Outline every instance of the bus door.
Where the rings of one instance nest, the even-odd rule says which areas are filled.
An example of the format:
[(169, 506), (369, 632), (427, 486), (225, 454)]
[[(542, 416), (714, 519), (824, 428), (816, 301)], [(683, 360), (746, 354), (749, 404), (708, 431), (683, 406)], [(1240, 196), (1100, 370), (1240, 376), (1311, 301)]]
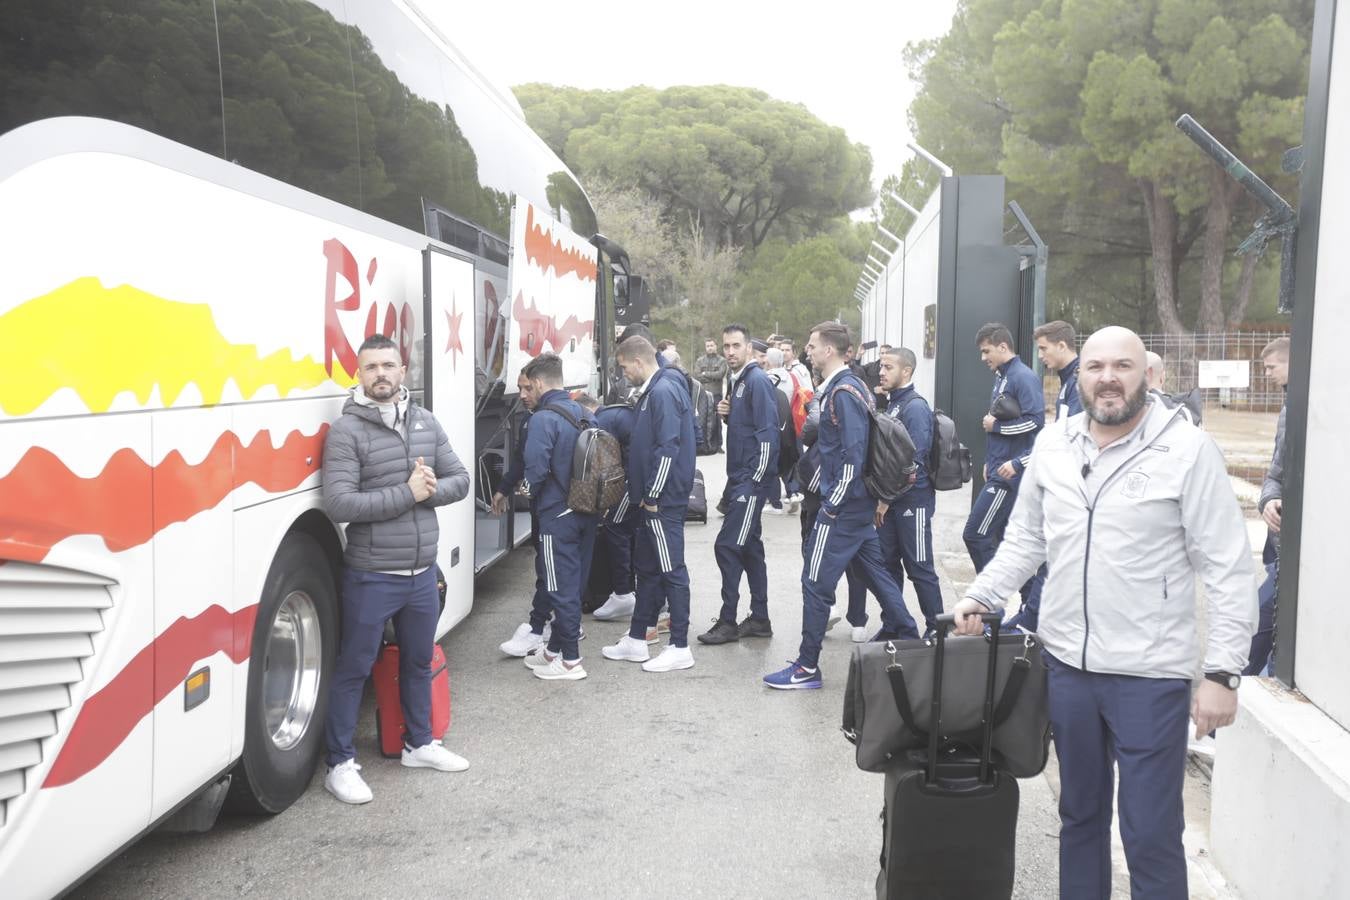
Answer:
[(469, 613), (472, 603), (476, 527), (498, 528), (496, 517), (480, 515), (476, 499), (475, 408), (475, 277), (474, 264), (467, 258), (432, 244), (423, 251), (423, 273), (425, 340), (425, 401), (448, 436), (452, 448), (472, 476), (468, 498), (437, 509), (439, 521), (438, 563), (446, 584), (446, 604), (437, 630), (442, 634)]

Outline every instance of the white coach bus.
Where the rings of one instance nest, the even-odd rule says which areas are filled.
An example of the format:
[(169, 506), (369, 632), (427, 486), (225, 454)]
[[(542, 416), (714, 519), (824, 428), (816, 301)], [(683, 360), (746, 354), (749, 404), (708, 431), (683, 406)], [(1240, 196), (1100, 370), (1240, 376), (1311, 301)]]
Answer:
[(319, 477), (323, 439), (354, 379), (356, 346), (375, 331), (395, 338), (409, 367), (409, 385), (441, 421), (475, 479), (470, 498), (442, 509), (439, 561), (446, 588), (441, 634), (470, 612), (474, 575), (523, 540), (529, 516), (493, 516), (488, 503), (509, 452), (516, 374), (527, 359), (549, 349), (563, 354), (571, 384), (603, 387), (611, 266), (590, 242), (596, 218), (575, 178), (526, 124), (513, 97), (491, 87), (417, 11), (395, 0), (4, 0), (0, 22), (0, 437), (0, 894), (7, 898), (47, 897), (66, 889), (186, 803), (226, 784), (233, 807), (264, 814), (284, 811), (306, 788), (316, 765), (339, 624), (335, 588), (343, 535), (322, 511)]

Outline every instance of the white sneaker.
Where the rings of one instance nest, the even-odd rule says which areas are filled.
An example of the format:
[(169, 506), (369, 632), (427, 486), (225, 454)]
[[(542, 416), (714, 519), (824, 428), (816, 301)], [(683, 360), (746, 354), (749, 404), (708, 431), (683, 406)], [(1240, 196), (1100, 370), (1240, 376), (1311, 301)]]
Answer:
[(500, 650), (507, 655), (517, 657), (523, 657), (536, 648), (543, 645), (546, 641), (548, 626), (545, 625), (545, 635), (538, 635), (533, 632), (529, 623), (522, 623), (515, 631), (511, 638), (499, 645)]
[(603, 621), (614, 620), (624, 618), (630, 618), (635, 608), (636, 599), (635, 594), (630, 592), (625, 594), (616, 594), (612, 593), (604, 604), (592, 613), (593, 618)]
[(668, 646), (659, 656), (646, 662), (642, 663), (642, 670), (649, 672), (665, 672), (691, 668), (694, 664), (694, 660), (691, 650), (687, 647), (680, 647)]
[(459, 772), (469, 769), (469, 762), (446, 748), (439, 742), (434, 740), (423, 746), (416, 748), (403, 747), (401, 755), (401, 764), (406, 767), (426, 767), (448, 772)]
[(361, 767), (352, 759), (328, 769), (324, 782), (325, 788), (342, 802), (355, 805), (370, 802), (373, 798), (372, 792), (359, 773)]
[(536, 677), (546, 680), (578, 680), (586, 678), (587, 674), (579, 659), (572, 665), (565, 664), (560, 653), (546, 665), (534, 667), (533, 672)]
[(851, 640), (855, 643), (863, 643), (867, 641), (867, 634), (865, 626), (853, 626), (851, 629)]
[(776, 507), (768, 504), (762, 511), (764, 515), (784, 516), (788, 514), (788, 513), (785, 507), (781, 506)]
[(604, 646), (601, 652), (604, 657), (611, 660), (646, 662), (650, 657), (646, 641), (633, 638), (629, 635), (625, 634), (613, 645)]
[(526, 667), (532, 669), (538, 668), (546, 666), (555, 658), (547, 652), (546, 645), (541, 644), (526, 655), (523, 660)]

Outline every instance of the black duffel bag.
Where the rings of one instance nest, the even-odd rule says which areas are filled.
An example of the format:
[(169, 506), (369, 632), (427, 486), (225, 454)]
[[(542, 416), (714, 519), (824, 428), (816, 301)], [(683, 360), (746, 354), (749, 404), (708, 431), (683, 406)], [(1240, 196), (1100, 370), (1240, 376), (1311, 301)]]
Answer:
[[(1041, 645), (1035, 636), (1020, 631), (994, 635), (957, 637), (947, 639), (942, 687), (942, 746), (958, 744), (980, 746), (989, 651), (987, 641), (997, 639), (993, 743), (993, 763), (1016, 778), (1038, 775), (1047, 764), (1050, 736), (1046, 674)], [(932, 641), (908, 640), (858, 644), (851, 658), (844, 699), (843, 732), (856, 748), (856, 763), (861, 770), (883, 773), (893, 756), (928, 747), (936, 647)]]

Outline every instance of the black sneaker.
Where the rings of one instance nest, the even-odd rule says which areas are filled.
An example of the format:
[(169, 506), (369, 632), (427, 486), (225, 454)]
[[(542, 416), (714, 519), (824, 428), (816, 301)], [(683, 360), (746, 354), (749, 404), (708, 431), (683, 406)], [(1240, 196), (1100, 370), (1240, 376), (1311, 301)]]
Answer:
[(723, 621), (719, 619), (714, 623), (713, 627), (703, 634), (698, 635), (698, 640), (702, 643), (712, 645), (722, 644), (739, 640), (740, 634), (736, 624)]
[(751, 617), (746, 617), (737, 628), (739, 638), (760, 637), (772, 637), (773, 633), (770, 620)]

